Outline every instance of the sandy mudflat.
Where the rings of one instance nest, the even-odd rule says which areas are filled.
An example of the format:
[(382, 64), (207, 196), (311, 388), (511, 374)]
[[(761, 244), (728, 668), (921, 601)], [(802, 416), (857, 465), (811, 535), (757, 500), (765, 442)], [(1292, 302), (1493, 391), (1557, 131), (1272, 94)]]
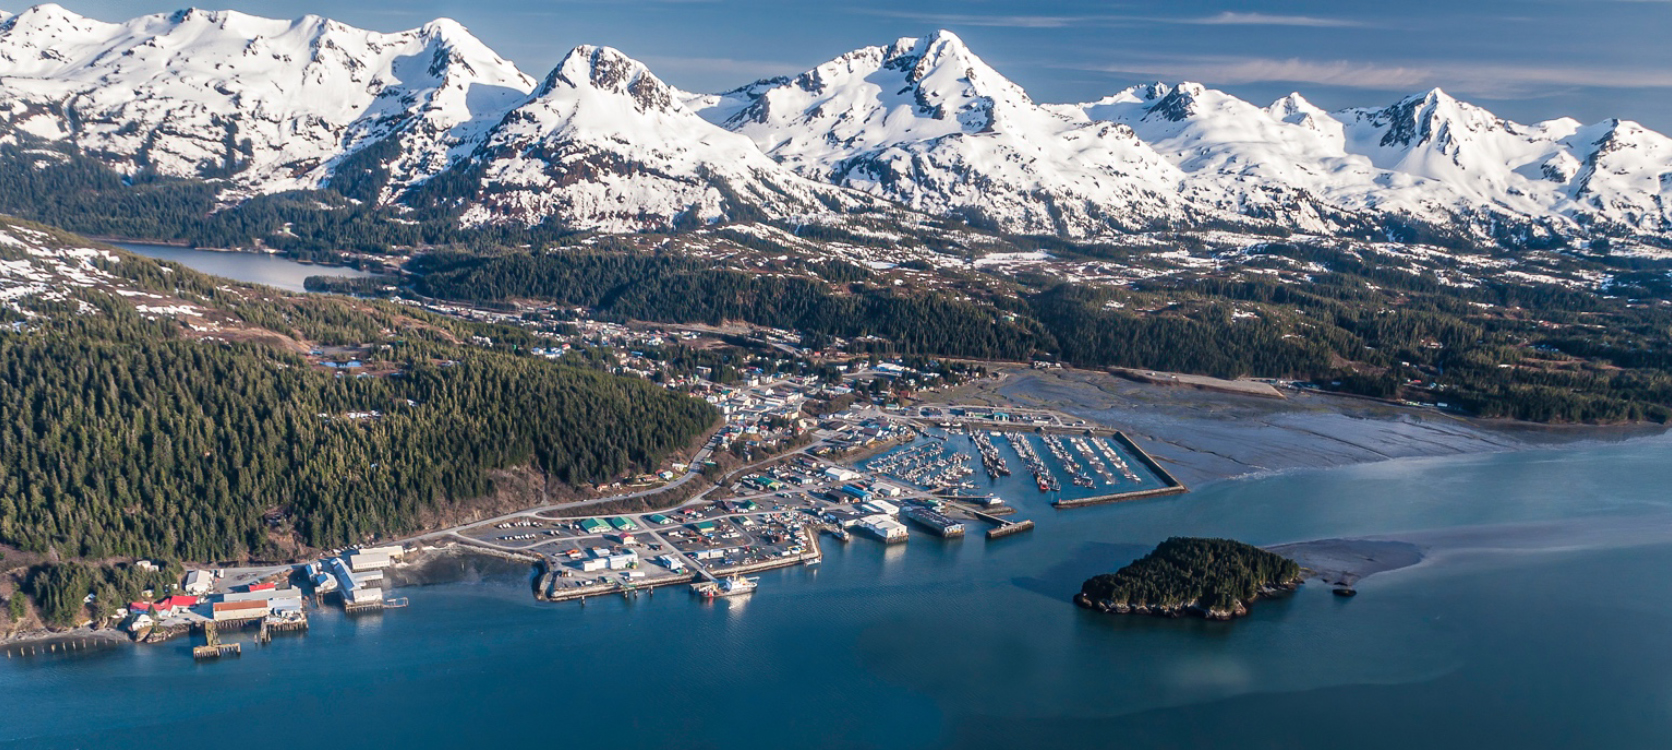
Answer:
[(1469, 419), (1430, 409), (1415, 409), (1315, 393), (1289, 393), (1281, 399), (1141, 383), (1095, 371), (1019, 371), (997, 382), (986, 381), (949, 392), (938, 401), (1053, 408), (1126, 432), (1187, 485), (1288, 469), (1348, 465), (1396, 458), (1521, 450), (1586, 441), (1614, 441), (1664, 432), (1659, 427), (1551, 427), (1506, 421)]
[(1329, 584), (1350, 586), (1371, 575), (1419, 565), (1443, 564), (1460, 559), (1483, 559), (1569, 553), (1589, 550), (1672, 544), (1672, 513), (1657, 509), (1647, 513), (1547, 521), (1452, 527), (1362, 538), (1337, 538), (1279, 544), (1265, 548), (1290, 558), (1316, 573), (1317, 578)]
[(1270, 551), (1288, 557), (1314, 573), (1314, 577), (1332, 585), (1351, 586), (1364, 577), (1417, 564), (1424, 556), (1421, 547), (1405, 541), (1361, 539), (1325, 539), (1320, 540), (1279, 545), (1266, 548)]

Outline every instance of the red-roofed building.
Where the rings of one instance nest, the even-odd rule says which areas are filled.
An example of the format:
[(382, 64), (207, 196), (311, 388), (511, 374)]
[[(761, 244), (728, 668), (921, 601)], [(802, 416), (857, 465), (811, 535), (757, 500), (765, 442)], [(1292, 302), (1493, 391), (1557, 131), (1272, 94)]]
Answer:
[(258, 591), (273, 590), (277, 587), (275, 583), (261, 583), (257, 584), (251, 584), (247, 587), (246, 591)]
[(194, 596), (184, 595), (175, 595), (162, 600), (158, 605), (158, 611), (167, 614), (171, 614), (180, 610), (188, 609), (198, 604), (199, 598)]

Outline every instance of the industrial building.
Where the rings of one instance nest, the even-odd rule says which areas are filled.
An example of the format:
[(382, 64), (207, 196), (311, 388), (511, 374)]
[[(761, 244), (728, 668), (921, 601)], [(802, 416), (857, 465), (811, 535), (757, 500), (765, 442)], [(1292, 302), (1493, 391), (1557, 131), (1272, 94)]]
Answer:
[(385, 547), (381, 549), (366, 549), (358, 550), (348, 557), (348, 565), (353, 572), (360, 572), (381, 570), (388, 567), (392, 562), (392, 556)]
[(200, 570), (191, 570), (186, 575), (183, 588), (187, 594), (195, 596), (203, 596), (214, 590), (216, 576), (212, 571)]
[(913, 507), (904, 511), (904, 515), (909, 519), (923, 526), (940, 537), (951, 538), (962, 537), (965, 533), (965, 528), (963, 524), (933, 509), (918, 507)]
[(856, 499), (862, 502), (868, 501), (872, 499), (872, 494), (869, 490), (854, 484), (847, 484), (840, 488), (840, 492)]
[[(380, 569), (355, 572), (342, 557), (329, 559), (326, 566), (335, 579), (345, 606), (351, 610), (369, 608), (375, 606), (381, 607), (383, 600), (382, 584), (383, 575)], [(378, 557), (382, 557), (387, 566), (387, 552), (372, 554), (366, 561), (369, 564), (374, 563)]]
[(898, 506), (883, 500), (874, 499), (863, 503), (859, 508), (873, 514), (880, 514), (893, 517), (899, 515), (900, 509)]
[(244, 601), (229, 601), (217, 602), (211, 605), (213, 620), (218, 623), (256, 619), (262, 618), (270, 614), (271, 608), (265, 599)]
[(861, 530), (887, 543), (904, 542), (908, 537), (909, 532), (905, 525), (887, 515), (879, 513), (861, 518), (855, 525)]

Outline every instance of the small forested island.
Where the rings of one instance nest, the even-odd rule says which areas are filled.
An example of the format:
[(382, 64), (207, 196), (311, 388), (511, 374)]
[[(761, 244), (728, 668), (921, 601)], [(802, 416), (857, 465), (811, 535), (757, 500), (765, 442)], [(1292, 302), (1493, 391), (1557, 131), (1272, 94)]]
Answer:
[(1207, 538), (1171, 537), (1143, 557), (1113, 573), (1100, 574), (1087, 580), (1073, 600), (1080, 606), (1104, 612), (1180, 617), (1193, 614), (1216, 620), (1227, 620), (1248, 614), (1250, 604), (1261, 597), (1295, 589), (1301, 582), (1301, 567), (1293, 560), (1234, 540)]

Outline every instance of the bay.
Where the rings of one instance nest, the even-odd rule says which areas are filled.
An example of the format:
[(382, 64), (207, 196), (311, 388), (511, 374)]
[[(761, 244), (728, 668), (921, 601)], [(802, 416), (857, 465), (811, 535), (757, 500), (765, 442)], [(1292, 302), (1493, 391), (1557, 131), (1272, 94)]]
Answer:
[[(635, 599), (603, 598), (582, 605), (535, 603), (520, 572), (402, 590), (412, 606), (365, 619), (322, 611), (307, 636), (283, 638), (220, 663), (194, 664), (186, 641), (64, 656), (0, 659), (0, 747), (141, 747), (164, 737), (237, 736), (256, 746), (347, 742), (428, 747), (583, 744), (616, 748), (853, 747), (1223, 747), (1322, 748), (1659, 746), (1672, 728), (1672, 593), (1664, 577), (1672, 557), (1672, 441), (1650, 439), (1562, 450), (1414, 459), (1221, 482), (1182, 496), (1057, 512), (1036, 492), (1004, 490), (1037, 531), (993, 542), (914, 536), (906, 546), (827, 542), (823, 565), (767, 573), (753, 597), (705, 604), (673, 588)], [(1078, 610), (1067, 601), (1085, 577), (1121, 566), (1169, 535), (1227, 536), (1258, 544), (1372, 535), (1411, 539), (1429, 549), (1423, 564), (1365, 578), (1355, 599), (1339, 599), (1315, 583), (1289, 598), (1257, 603), (1251, 616), (1233, 623), (1118, 617)]]

